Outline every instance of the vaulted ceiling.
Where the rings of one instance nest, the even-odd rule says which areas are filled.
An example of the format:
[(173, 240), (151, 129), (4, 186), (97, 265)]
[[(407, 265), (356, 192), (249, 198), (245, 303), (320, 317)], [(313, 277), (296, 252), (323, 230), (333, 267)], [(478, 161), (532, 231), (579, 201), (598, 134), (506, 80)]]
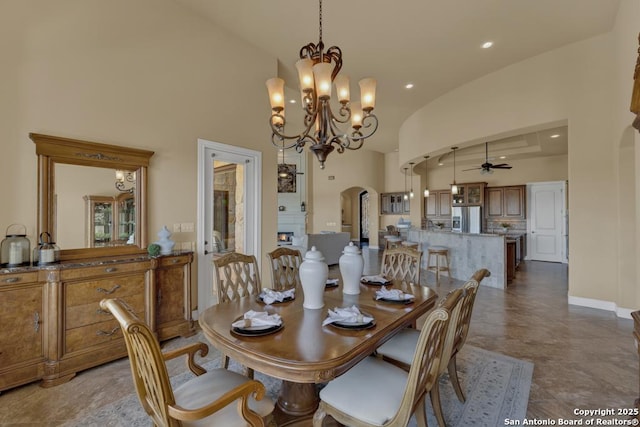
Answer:
[[(378, 131), (366, 144), (367, 148), (385, 153), (398, 149), (398, 129), (410, 115), (439, 96), (463, 84), (522, 60), (611, 30), (619, 5), (619, 0), (355, 0), (323, 0), (323, 40), (326, 46), (338, 45), (343, 51), (343, 72), (351, 77), (352, 92), (357, 93), (357, 81), (364, 77), (374, 77), (379, 81), (375, 113), (381, 122)], [(300, 49), (305, 44), (318, 41), (318, 0), (175, 0), (250, 43), (278, 58), (280, 74), (297, 98), (297, 77), (294, 66)], [(521, 146), (528, 141), (532, 146), (548, 150), (566, 150), (566, 128), (562, 138), (554, 140), (552, 145), (540, 143), (540, 133), (525, 135), (513, 138), (520, 146), (520, 155), (525, 157), (527, 150)], [(487, 41), (493, 41), (493, 46), (486, 50), (480, 46)], [(484, 144), (477, 149), (484, 159)], [(408, 82), (415, 86), (409, 90), (404, 87)], [(495, 143), (495, 151), (506, 143)], [(263, 101), (268, 106), (266, 87)], [(265, 121), (270, 113), (265, 107)]]

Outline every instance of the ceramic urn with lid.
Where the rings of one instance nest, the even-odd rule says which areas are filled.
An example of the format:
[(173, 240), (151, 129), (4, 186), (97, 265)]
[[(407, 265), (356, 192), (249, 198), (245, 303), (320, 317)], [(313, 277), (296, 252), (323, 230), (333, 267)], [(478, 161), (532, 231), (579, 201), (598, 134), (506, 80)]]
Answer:
[(328, 266), (322, 253), (313, 246), (310, 250), (306, 252), (304, 259), (299, 268), (300, 279), (303, 290), (303, 307), (309, 309), (318, 309), (324, 307), (324, 294), (326, 283), (328, 276)]
[(339, 266), (343, 281), (343, 294), (356, 295), (360, 293), (360, 282), (364, 268), (364, 260), (358, 247), (351, 242), (345, 247), (343, 253), (339, 260)]

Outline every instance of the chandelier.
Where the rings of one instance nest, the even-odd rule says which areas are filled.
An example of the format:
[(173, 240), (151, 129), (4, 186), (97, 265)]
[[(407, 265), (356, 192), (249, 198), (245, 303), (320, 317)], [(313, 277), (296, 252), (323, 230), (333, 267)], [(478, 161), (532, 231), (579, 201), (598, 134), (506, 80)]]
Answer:
[(119, 191), (124, 192), (133, 193), (135, 188), (136, 179), (135, 172), (126, 171), (120, 170), (116, 170), (115, 174), (116, 178), (115, 182), (115, 186)]
[[(342, 53), (340, 47), (332, 46), (325, 51), (322, 36), (322, 0), (319, 0), (319, 44), (309, 43), (301, 48), (299, 55), (300, 59), (296, 62), (304, 114), (303, 129), (298, 135), (285, 135), (284, 90), (284, 80), (279, 78), (268, 79), (266, 83), (268, 90), (272, 112), (270, 119), (273, 145), (284, 150), (294, 148), (300, 154), (307, 142), (319, 161), (322, 170), (327, 157), (335, 148), (341, 154), (345, 149), (356, 150), (362, 147), (364, 140), (374, 134), (378, 126), (378, 119), (372, 112), (375, 105), (376, 80), (372, 78), (365, 78), (359, 81), (362, 102), (350, 102), (349, 77), (339, 74), (342, 67)], [(340, 104), (337, 114), (332, 111), (330, 103), (332, 92), (332, 82), (335, 86), (337, 98)], [(340, 129), (340, 125), (348, 122), (351, 119), (351, 129), (346, 132)]]

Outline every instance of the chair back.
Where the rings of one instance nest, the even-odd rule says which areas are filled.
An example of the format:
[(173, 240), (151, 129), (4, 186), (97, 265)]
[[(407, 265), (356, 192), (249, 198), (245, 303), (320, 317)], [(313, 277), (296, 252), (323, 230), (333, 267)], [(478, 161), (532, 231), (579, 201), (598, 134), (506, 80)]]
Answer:
[(418, 284), (420, 283), (420, 265), (423, 252), (410, 247), (402, 247), (398, 247), (387, 249), (383, 252), (382, 261), (381, 274), (391, 280), (395, 279)]
[(483, 278), (490, 276), (490, 272), (486, 269), (480, 269), (474, 273), (471, 280), (468, 281), (463, 285), (464, 295), (460, 310), (459, 317), (457, 322), (451, 355), (457, 353), (466, 341), (470, 324), (473, 308), (479, 285)]
[(273, 289), (278, 291), (290, 289), (300, 285), (299, 272), (299, 268), (302, 262), (302, 256), (298, 250), (285, 247), (280, 247), (266, 254), (269, 261), (269, 265), (271, 270), (271, 279)]
[(252, 255), (247, 255), (235, 252), (231, 252), (213, 260), (214, 266), (214, 274), (218, 298), (219, 303), (230, 301), (246, 296), (257, 295), (261, 292), (261, 282), (256, 257)]
[(158, 341), (147, 325), (138, 318), (131, 309), (123, 301), (115, 299), (104, 299), (100, 304), (103, 309), (109, 311), (119, 323), (125, 340), (133, 378), (137, 394), (143, 408), (157, 426), (180, 426), (179, 422), (169, 416), (168, 405), (175, 405), (175, 398), (170, 383), (168, 374)]
[(389, 421), (387, 425), (406, 425), (419, 404), (424, 404), (424, 398), (430, 391), (439, 377), (439, 368), (448, 325), (452, 311), (462, 297), (462, 290), (458, 289), (448, 294), (445, 302), (429, 314), (420, 333), (407, 379), (407, 386), (404, 393), (399, 410), (394, 419)]

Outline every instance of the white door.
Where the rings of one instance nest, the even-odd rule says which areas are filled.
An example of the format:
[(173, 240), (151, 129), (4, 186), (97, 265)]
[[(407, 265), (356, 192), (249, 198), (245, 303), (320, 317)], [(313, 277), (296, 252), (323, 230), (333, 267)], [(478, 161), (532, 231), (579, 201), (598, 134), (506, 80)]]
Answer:
[(226, 252), (238, 252), (255, 255), (259, 260), (260, 241), (261, 207), (261, 152), (199, 139), (198, 144), (198, 226), (197, 231), (198, 285), (198, 313), (218, 302), (214, 287), (212, 258)]
[(566, 229), (565, 181), (528, 184), (528, 216), (530, 220), (528, 224), (529, 231), (528, 246), (528, 259), (532, 260), (556, 262), (566, 262), (566, 248), (568, 240)]

